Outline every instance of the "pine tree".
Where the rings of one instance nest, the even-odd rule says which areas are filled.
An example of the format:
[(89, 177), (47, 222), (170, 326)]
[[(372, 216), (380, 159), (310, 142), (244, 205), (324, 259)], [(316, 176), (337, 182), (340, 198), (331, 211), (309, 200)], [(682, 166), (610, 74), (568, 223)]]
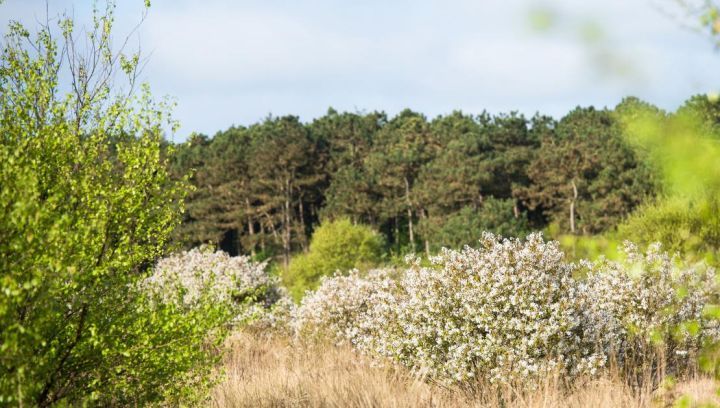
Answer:
[(249, 150), (248, 165), (255, 212), (260, 218), (262, 229), (270, 234), (273, 240), (280, 245), (285, 266), (289, 261), (290, 254), (295, 246), (306, 247), (307, 243), (306, 207), (305, 192), (322, 180), (321, 170), (323, 165), (316, 160), (317, 147), (311, 138), (308, 131), (296, 116), (286, 116), (279, 118), (269, 118), (261, 124), (250, 127), (251, 143)]

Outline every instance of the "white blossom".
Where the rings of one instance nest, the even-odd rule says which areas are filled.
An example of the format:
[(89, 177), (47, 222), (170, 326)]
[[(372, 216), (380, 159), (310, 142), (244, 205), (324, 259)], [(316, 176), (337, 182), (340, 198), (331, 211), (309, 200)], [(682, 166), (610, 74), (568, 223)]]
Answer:
[(330, 335), (335, 342), (348, 342), (364, 353), (388, 358), (422, 375), (448, 382), (458, 382), (476, 378), (497, 382), (506, 382), (539, 378), (554, 370), (563, 370), (570, 376), (582, 374), (594, 375), (611, 357), (622, 359), (651, 347), (659, 330), (676, 363), (684, 363), (705, 337), (718, 338), (718, 328), (702, 318), (702, 310), (717, 290), (713, 270), (708, 268), (678, 268), (655, 244), (643, 255), (631, 244), (627, 245), (627, 262), (615, 263), (604, 260), (595, 263), (584, 261), (579, 265), (589, 273), (586, 279), (575, 279), (573, 275), (582, 270), (576, 264), (566, 262), (557, 242), (544, 242), (540, 233), (534, 233), (525, 240), (504, 239), (484, 233), (479, 250), (467, 247), (460, 251), (445, 249), (432, 260), (432, 267), (423, 267), (416, 256), (407, 257), (408, 266), (404, 271), (376, 270), (363, 277), (358, 271), (323, 279), (317, 291), (308, 293), (294, 314), (293, 326), (299, 336)]
[(243, 256), (232, 257), (221, 251), (214, 252), (208, 247), (200, 247), (174, 254), (160, 260), (156, 264), (151, 275), (140, 284), (143, 288), (165, 302), (171, 302), (186, 308), (196, 307), (199, 302), (211, 302), (231, 308), (237, 308), (238, 312), (237, 321), (243, 321), (263, 315), (270, 307), (285, 297), (284, 290), (278, 287), (278, 280), (266, 272), (266, 264), (253, 262), (249, 257)]
[[(714, 269), (702, 265), (688, 266), (679, 264), (661, 250), (659, 244), (651, 245), (644, 254), (632, 243), (626, 242), (624, 250), (627, 260), (623, 262), (613, 262), (603, 259), (594, 263), (585, 261), (583, 265), (588, 271), (588, 277), (580, 285), (585, 300), (583, 308), (587, 337), (608, 354), (622, 360), (648, 354), (655, 347), (661, 346), (681, 359), (698, 351), (704, 339), (719, 339), (717, 322), (705, 318), (702, 312), (706, 304), (710, 303), (718, 292)], [(675, 364), (688, 363), (686, 359)], [(696, 330), (687, 330), (692, 326)]]

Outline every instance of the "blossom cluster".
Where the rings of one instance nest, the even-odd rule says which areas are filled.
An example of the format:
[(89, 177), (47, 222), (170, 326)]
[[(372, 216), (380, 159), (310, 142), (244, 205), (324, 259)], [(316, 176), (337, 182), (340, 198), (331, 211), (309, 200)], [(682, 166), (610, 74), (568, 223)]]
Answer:
[(376, 296), (391, 292), (394, 287), (394, 282), (390, 277), (389, 270), (372, 270), (365, 276), (360, 276), (359, 271), (355, 269), (344, 275), (337, 273), (332, 277), (322, 277), (319, 288), (305, 296), (301, 304), (293, 313), (292, 325), (296, 333), (305, 337), (313, 337), (330, 335), (332, 340), (339, 344), (348, 341), (355, 344), (376, 332), (378, 328), (368, 324), (369, 307), (378, 308)]
[(621, 360), (647, 358), (656, 346), (660, 346), (669, 353), (668, 360), (677, 364), (686, 363), (699, 348), (703, 339), (720, 339), (716, 320), (704, 318), (703, 311), (707, 305), (713, 302), (718, 290), (714, 269), (702, 265), (684, 266), (662, 251), (659, 244), (652, 245), (642, 254), (634, 244), (626, 241), (624, 250), (626, 257), (625, 262), (614, 262), (602, 259), (597, 262), (582, 261), (581, 265), (588, 270), (587, 278), (579, 283), (584, 299), (584, 312), (586, 336), (607, 355), (612, 355)]
[(236, 321), (244, 321), (261, 315), (285, 296), (278, 284), (277, 278), (269, 275), (266, 270), (266, 264), (253, 262), (249, 257), (243, 256), (232, 257), (221, 251), (214, 252), (210, 247), (200, 247), (174, 254), (160, 260), (156, 264), (151, 275), (142, 282), (143, 288), (164, 302), (171, 303), (187, 308), (195, 307), (202, 301), (237, 309)]
[(573, 278), (583, 270), (577, 265), (565, 261), (557, 242), (545, 242), (538, 232), (523, 240), (502, 238), (484, 233), (479, 249), (467, 247), (460, 251), (445, 249), (427, 266), (412, 258), (404, 271), (373, 271), (365, 277), (356, 272), (324, 279), (317, 291), (308, 293), (295, 313), (294, 325), (299, 336), (327, 334), (337, 342), (347, 341), (363, 352), (388, 358), (421, 374), (446, 382), (458, 382), (476, 378), (498, 383), (538, 378), (554, 370), (563, 370), (569, 375), (592, 374), (618, 353), (632, 353), (641, 345), (650, 345), (661, 329), (666, 329), (663, 339), (678, 339), (677, 331), (669, 329), (690, 321), (697, 322), (699, 330), (684, 330), (680, 340), (673, 340), (679, 355), (697, 346), (702, 337), (717, 334), (702, 319), (702, 310), (715, 289), (713, 272), (706, 269), (704, 273), (675, 267), (669, 257), (653, 246), (645, 255), (628, 246), (628, 263), (614, 263), (607, 261), (581, 264), (588, 274), (587, 280)]

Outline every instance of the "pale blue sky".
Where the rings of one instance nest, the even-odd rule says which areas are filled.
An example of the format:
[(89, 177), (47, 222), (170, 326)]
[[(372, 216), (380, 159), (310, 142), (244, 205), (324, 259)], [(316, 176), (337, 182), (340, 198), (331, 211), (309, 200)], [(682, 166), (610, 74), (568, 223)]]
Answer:
[[(472, 113), (517, 110), (529, 114), (539, 112), (559, 116), (578, 105), (613, 106), (625, 95), (633, 94), (667, 109), (673, 109), (691, 94), (718, 90), (720, 86), (720, 55), (705, 37), (684, 27), (674, 16), (678, 13), (674, 0), (561, 0), (540, 2), (531, 0), (365, 1), (338, 0), (252, 1), (210, 0), (155, 0), (135, 42), (151, 57), (143, 75), (157, 94), (174, 96), (179, 104), (174, 114), (183, 124), (174, 140), (183, 140), (192, 130), (210, 134), (234, 124), (248, 125), (269, 115), (295, 114), (307, 121), (324, 114), (330, 105), (339, 110), (361, 111), (384, 110), (391, 114), (408, 107), (433, 117), (457, 109)], [(45, 19), (45, 0), (6, 0), (0, 9), (3, 33), (10, 18), (32, 23), (34, 17)], [(118, 0), (118, 33), (127, 32), (141, 14), (143, 0)], [(87, 18), (92, 1), (49, 0), (51, 15), (70, 8), (78, 19)], [(533, 30), (529, 17), (540, 9), (554, 21), (549, 31)], [(582, 33), (599, 28), (603, 35), (588, 43)]]

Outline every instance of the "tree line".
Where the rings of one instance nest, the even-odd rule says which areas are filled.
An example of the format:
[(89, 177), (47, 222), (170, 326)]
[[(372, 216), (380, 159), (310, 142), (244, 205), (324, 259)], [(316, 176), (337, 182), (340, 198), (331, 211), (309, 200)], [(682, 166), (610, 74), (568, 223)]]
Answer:
[(644, 103), (635, 98), (626, 98), (614, 109), (576, 108), (558, 120), (539, 114), (529, 118), (515, 112), (493, 115), (486, 112), (474, 115), (458, 111), (432, 119), (408, 109), (391, 118), (385, 112), (355, 113), (332, 110), (307, 124), (295, 116), (270, 117), (249, 127), (234, 126), (211, 137), (193, 133), (185, 143), (177, 144), (172, 169), (178, 177), (188, 173), (195, 190), (189, 195), (183, 223), (176, 233), (176, 241), (187, 248), (210, 241), (232, 254), (246, 253), (264, 257), (278, 255), (286, 262), (294, 251), (306, 251), (310, 234), (321, 221), (342, 218), (372, 226), (383, 234), (388, 246), (396, 253), (419, 251), (430, 253), (442, 246), (456, 247), (474, 243), (482, 230), (514, 236), (551, 226), (559, 233), (589, 235), (611, 230), (637, 206), (658, 192), (654, 172), (625, 139), (618, 113)]

